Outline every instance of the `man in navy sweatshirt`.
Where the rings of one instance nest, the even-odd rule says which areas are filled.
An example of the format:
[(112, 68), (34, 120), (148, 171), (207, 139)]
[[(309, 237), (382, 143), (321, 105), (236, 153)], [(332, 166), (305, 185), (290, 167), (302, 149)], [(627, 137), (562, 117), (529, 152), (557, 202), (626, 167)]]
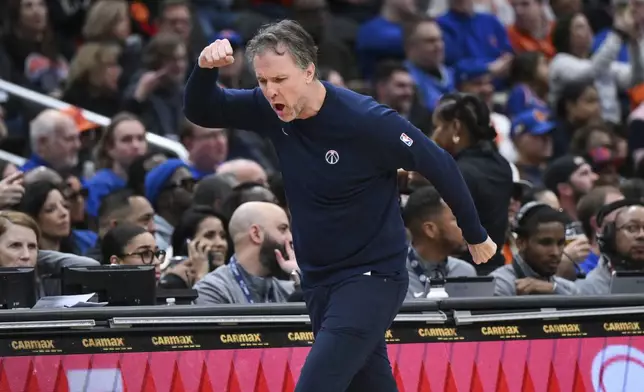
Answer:
[(496, 247), (482, 227), (470, 195), (453, 159), (397, 113), (372, 99), (321, 81), (317, 77), (316, 48), (312, 39), (296, 22), (286, 20), (262, 28), (247, 46), (247, 53), (253, 64), (259, 87), (252, 90), (221, 89), (217, 84), (218, 68), (234, 63), (232, 47), (227, 40), (217, 40), (203, 50), (186, 86), (184, 108), (187, 119), (206, 128), (235, 128), (256, 131), (271, 139), (279, 156), (286, 194), (292, 218), (292, 231), (297, 265), (292, 252), (286, 265), (301, 268), (303, 291), (316, 339), (300, 375), (295, 392), (337, 392), (352, 391), (389, 392), (397, 390), (388, 359), (384, 335), (399, 310), (407, 291), (408, 277), (405, 266), (407, 244), (398, 199), (397, 168), (419, 171), (437, 188), (456, 216), (476, 263), (486, 262), (495, 252)]

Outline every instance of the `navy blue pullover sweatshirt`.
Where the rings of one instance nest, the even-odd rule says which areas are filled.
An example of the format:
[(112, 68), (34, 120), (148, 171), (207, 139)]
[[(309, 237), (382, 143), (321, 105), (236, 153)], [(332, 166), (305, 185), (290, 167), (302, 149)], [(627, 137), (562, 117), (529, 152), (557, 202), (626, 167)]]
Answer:
[(397, 181), (397, 168), (420, 172), (435, 186), (454, 213), (468, 243), (477, 244), (486, 241), (487, 234), (480, 221), (468, 189), (452, 157), (394, 111), (371, 98), (324, 82), (326, 97), (318, 114), (310, 118), (285, 123), (280, 120), (259, 88), (248, 90), (221, 89), (216, 83), (219, 72), (196, 67), (192, 73), (185, 88), (184, 107), (186, 117), (195, 124), (210, 128), (230, 128), (257, 131), (273, 142), (279, 158), (288, 205), (291, 212), (294, 247), (305, 287), (335, 283), (345, 278), (371, 271), (386, 272), (405, 271), (406, 235), (400, 211)]

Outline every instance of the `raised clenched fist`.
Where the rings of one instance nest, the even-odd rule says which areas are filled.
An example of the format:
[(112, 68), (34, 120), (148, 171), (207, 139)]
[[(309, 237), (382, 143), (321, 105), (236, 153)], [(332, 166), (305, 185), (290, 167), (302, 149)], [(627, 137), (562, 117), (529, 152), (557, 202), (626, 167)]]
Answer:
[(234, 63), (233, 49), (228, 39), (215, 40), (216, 41), (204, 48), (199, 57), (198, 62), (199, 67), (209, 69), (223, 67)]

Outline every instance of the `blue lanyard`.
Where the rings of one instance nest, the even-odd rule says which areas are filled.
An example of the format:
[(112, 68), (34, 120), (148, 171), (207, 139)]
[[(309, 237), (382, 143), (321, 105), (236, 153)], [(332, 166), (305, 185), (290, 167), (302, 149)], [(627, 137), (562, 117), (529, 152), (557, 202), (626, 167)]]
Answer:
[[(418, 277), (421, 283), (426, 283), (430, 281), (430, 278), (426, 275), (426, 271), (422, 267), (420, 261), (419, 261), (415, 252), (411, 246), (410, 246), (408, 250), (408, 259), (410, 260), (410, 264), (415, 273)], [(436, 269), (434, 279), (446, 280), (447, 275), (446, 266), (447, 262), (444, 262)]]
[[(233, 255), (230, 260), (228, 265), (233, 275), (246, 298), (247, 302), (251, 304), (255, 303), (249, 288), (242, 276), (237, 265), (238, 263), (234, 255)], [(273, 289), (272, 285), (267, 294), (266, 302), (275, 302), (273, 299)]]

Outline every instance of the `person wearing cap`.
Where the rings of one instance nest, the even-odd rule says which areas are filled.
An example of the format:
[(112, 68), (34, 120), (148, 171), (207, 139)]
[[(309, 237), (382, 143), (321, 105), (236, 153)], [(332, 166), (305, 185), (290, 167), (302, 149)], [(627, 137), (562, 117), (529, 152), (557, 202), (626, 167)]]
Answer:
[[(32, 155), (29, 159), (19, 170), (26, 172), (40, 166), (45, 166), (57, 171), (66, 171), (75, 168), (78, 164), (78, 156), (81, 146), (79, 134), (80, 130), (74, 118), (67, 113), (50, 109), (47, 109), (40, 113), (35, 119), (31, 121), (29, 131)], [(84, 126), (82, 130), (88, 130)]]
[(510, 162), (514, 162), (516, 158), (516, 151), (510, 139), (510, 135), (511, 121), (507, 116), (493, 111), (494, 107), (493, 97), (494, 93), (493, 77), (487, 65), (475, 62), (461, 61), (454, 68), (454, 80), (458, 91), (475, 95), (485, 103), (490, 111), (490, 118), (492, 125), (497, 133), (496, 143), (499, 148), (499, 152)]
[(548, 121), (547, 114), (537, 110), (529, 110), (516, 116), (513, 120), (510, 135), (518, 153), (518, 157), (516, 163), (521, 178), (529, 181), (536, 186), (541, 186), (544, 167), (548, 159), (551, 157), (553, 149), (551, 132), (556, 127), (555, 123)]
[(184, 212), (191, 206), (195, 181), (187, 164), (179, 159), (169, 159), (148, 172), (145, 178), (145, 195), (157, 213), (153, 219), (157, 230), (155, 235), (159, 249), (166, 250), (171, 242), (171, 237), (175, 226)]
[(591, 167), (582, 156), (566, 155), (551, 162), (544, 173), (544, 185), (556, 194), (559, 199), (562, 208), (572, 219), (577, 220), (577, 204), (580, 199), (592, 189), (598, 178), (597, 174), (593, 172)]

